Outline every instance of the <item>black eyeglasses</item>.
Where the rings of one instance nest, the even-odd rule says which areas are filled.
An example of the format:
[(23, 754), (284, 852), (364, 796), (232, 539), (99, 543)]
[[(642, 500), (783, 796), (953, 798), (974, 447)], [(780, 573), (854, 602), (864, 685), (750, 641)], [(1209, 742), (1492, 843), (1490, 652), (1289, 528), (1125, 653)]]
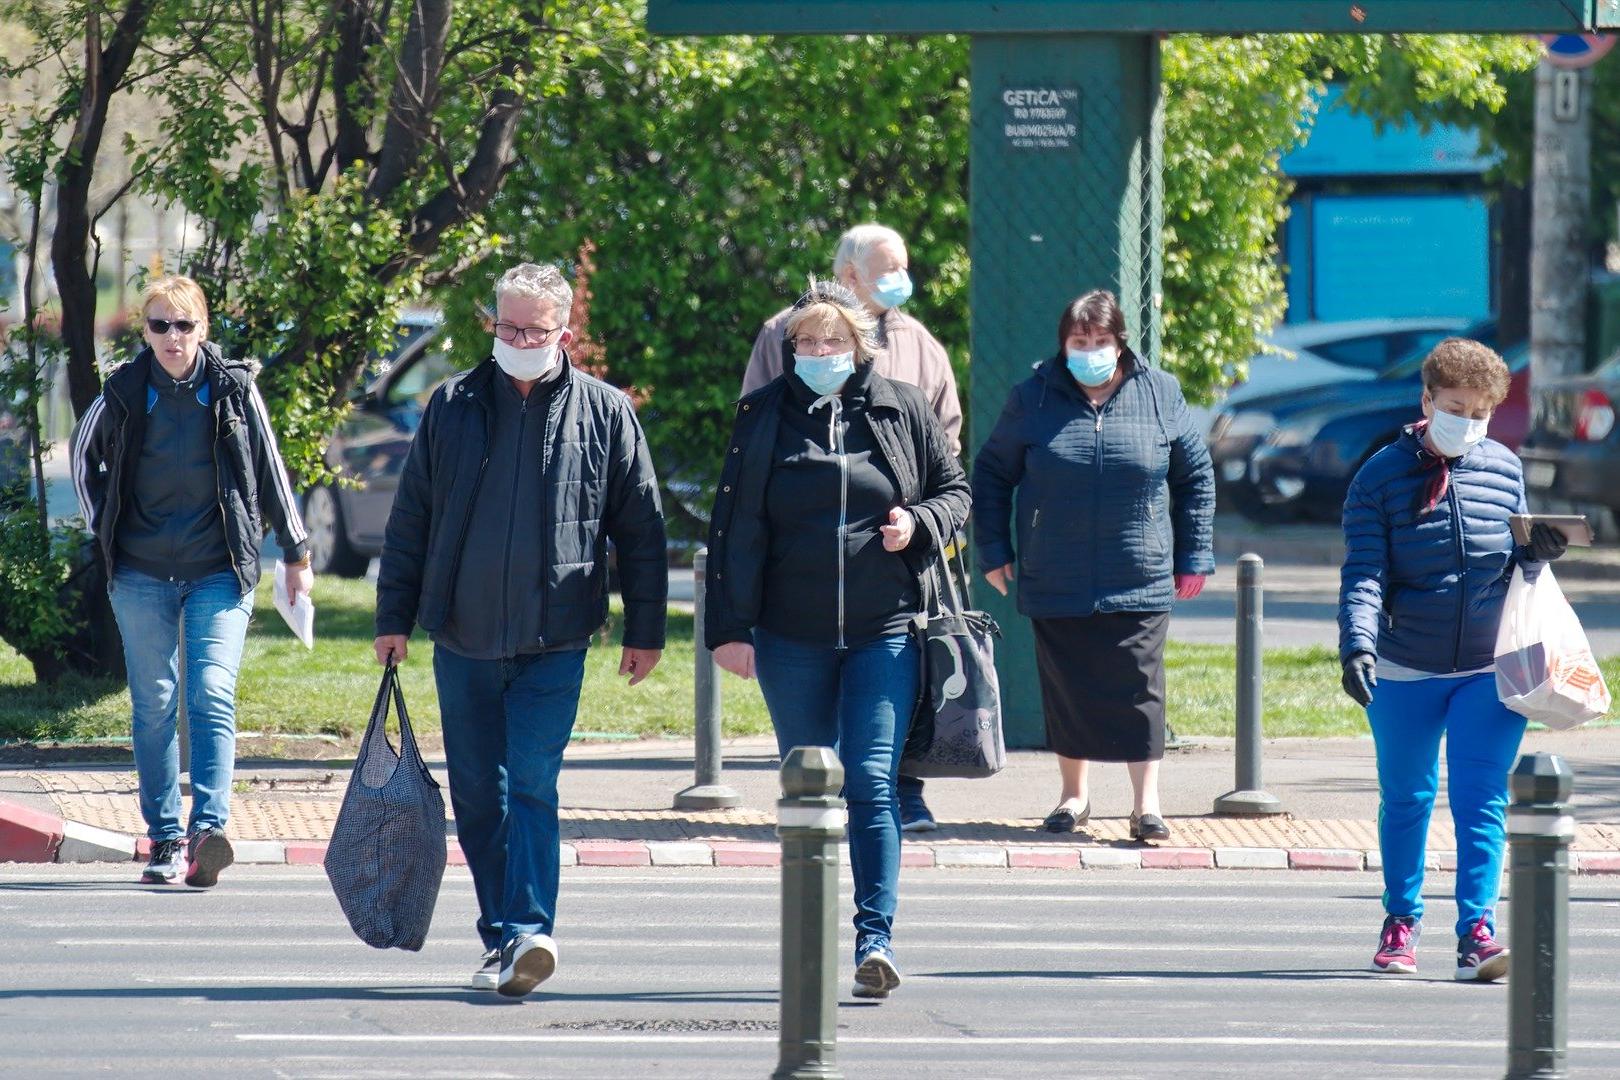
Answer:
[(542, 344), (561, 330), (561, 326), (552, 328), (536, 327), (520, 327), (514, 324), (503, 322), (496, 322), (493, 327), (497, 337), (504, 342), (511, 343), (515, 342), (521, 337), (526, 344), (537, 346)]
[(160, 336), (168, 334), (171, 328), (183, 335), (189, 334), (195, 330), (198, 324), (191, 320), (167, 320), (148, 317), (146, 321), (147, 329), (155, 334)]

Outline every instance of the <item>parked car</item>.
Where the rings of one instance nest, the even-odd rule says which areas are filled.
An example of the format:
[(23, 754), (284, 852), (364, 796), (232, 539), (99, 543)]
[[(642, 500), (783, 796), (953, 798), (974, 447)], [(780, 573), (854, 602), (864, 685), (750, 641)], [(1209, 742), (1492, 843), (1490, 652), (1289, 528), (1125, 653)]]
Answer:
[[(1421, 368), (1427, 348), (1373, 379), (1298, 390), (1253, 400), (1218, 412), (1210, 437), (1219, 493), (1244, 515), (1266, 523), (1302, 520), (1338, 521), (1350, 479), (1371, 454), (1394, 440), (1404, 426), (1420, 418)], [(1513, 377), (1508, 398), (1493, 416), (1490, 436), (1517, 450), (1528, 429), (1528, 345), (1521, 342), (1503, 351)], [(1497, 327), (1491, 322), (1471, 326), (1464, 335), (1496, 347)]]
[[(1425, 352), (1445, 337), (1465, 329), (1467, 320), (1439, 316), (1296, 323), (1278, 326), (1267, 337), (1268, 350), (1286, 350), (1294, 355), (1285, 357), (1278, 351), (1266, 351), (1249, 358), (1246, 378), (1234, 382), (1222, 395), (1223, 404), (1236, 406), (1253, 399), (1295, 389), (1346, 381), (1367, 380), (1416, 352)], [(1192, 408), (1202, 430), (1208, 430), (1216, 411), (1201, 406)]]
[(313, 567), (318, 574), (357, 577), (365, 575), (371, 558), (381, 552), (385, 528), (407, 452), (433, 389), (458, 370), (450, 357), (451, 343), (437, 314), (423, 313), (402, 318), (395, 347), (374, 360), (348, 418), (330, 440), (325, 457), (330, 468), (353, 483), (317, 485), (303, 493), (303, 510)]
[(1521, 450), (1527, 491), (1534, 507), (1549, 499), (1620, 510), (1620, 435), (1616, 434), (1616, 403), (1620, 401), (1620, 354), (1616, 354), (1590, 373), (1557, 378), (1535, 389), (1532, 427)]

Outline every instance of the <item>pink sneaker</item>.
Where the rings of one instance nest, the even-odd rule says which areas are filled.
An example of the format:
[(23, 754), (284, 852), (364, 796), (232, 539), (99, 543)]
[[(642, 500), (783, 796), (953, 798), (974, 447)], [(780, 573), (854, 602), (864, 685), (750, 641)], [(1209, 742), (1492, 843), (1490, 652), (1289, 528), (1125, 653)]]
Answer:
[(1416, 917), (1390, 915), (1385, 919), (1381, 936), (1380, 946), (1372, 962), (1372, 970), (1380, 972), (1413, 974), (1417, 971), (1415, 949), (1421, 932), (1420, 923)]
[(1460, 981), (1472, 981), (1489, 982), (1503, 978), (1508, 973), (1510, 951), (1496, 941), (1485, 917), (1480, 917), (1468, 935), (1459, 939), (1457, 967), (1454, 977)]

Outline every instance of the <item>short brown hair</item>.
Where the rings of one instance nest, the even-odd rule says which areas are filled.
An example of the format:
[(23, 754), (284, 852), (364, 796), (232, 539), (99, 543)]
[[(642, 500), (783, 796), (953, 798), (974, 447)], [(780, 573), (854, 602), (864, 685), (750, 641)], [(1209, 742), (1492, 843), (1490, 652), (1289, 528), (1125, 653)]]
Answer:
[(1505, 361), (1492, 348), (1471, 339), (1452, 337), (1443, 340), (1434, 347), (1422, 365), (1422, 379), (1425, 387), (1431, 394), (1444, 389), (1466, 389), (1484, 392), (1490, 397), (1493, 408), (1507, 398), (1511, 376)]
[(1097, 331), (1105, 331), (1113, 335), (1122, 346), (1128, 342), (1123, 313), (1114, 294), (1108, 290), (1098, 289), (1082, 295), (1066, 305), (1058, 324), (1058, 349), (1062, 352), (1070, 335), (1076, 327)]

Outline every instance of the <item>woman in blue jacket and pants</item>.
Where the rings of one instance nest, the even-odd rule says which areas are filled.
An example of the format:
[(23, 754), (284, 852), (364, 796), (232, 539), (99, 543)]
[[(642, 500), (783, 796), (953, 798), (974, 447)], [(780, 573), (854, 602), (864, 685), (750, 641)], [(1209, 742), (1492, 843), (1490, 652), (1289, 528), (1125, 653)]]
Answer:
[(1491, 414), (1507, 395), (1510, 376), (1503, 359), (1481, 343), (1453, 337), (1438, 344), (1423, 364), (1422, 419), (1369, 459), (1351, 482), (1342, 516), (1347, 551), (1340, 592), (1340, 650), (1345, 692), (1366, 709), (1375, 743), (1381, 802), (1378, 824), (1387, 914), (1372, 968), (1384, 972), (1415, 973), (1427, 831), (1438, 787), (1439, 743), (1446, 736), (1449, 798), (1457, 839), (1457, 980), (1492, 981), (1507, 973), (1508, 953), (1494, 938), (1494, 911), (1500, 885), (1509, 776), (1527, 721), (1500, 703), (1494, 679), (1494, 641), (1514, 567), (1532, 577), (1566, 549), (1562, 533), (1538, 524), (1527, 546), (1513, 544), (1508, 517), (1527, 508), (1519, 460), (1506, 446), (1485, 437)]
[[(1172, 603), (1196, 596), (1213, 567), (1212, 523), (1215, 495), (1210, 457), (1174, 377), (1145, 365), (1127, 347), (1124, 318), (1113, 294), (1097, 289), (1065, 305), (1057, 330), (1058, 351), (1013, 389), (995, 428), (974, 459), (973, 498), (977, 560), (989, 583), (1005, 596), (1008, 581), (1017, 578), (1018, 610), (1033, 620), (1048, 747), (1058, 755), (1062, 785), (1058, 804), (1043, 824), (1049, 832), (1072, 832), (1089, 818), (1088, 765), (1092, 761), (1127, 761), (1134, 793), (1130, 835), (1139, 841), (1170, 838), (1159, 806), (1158, 765), (1163, 756), (1165, 723), (1163, 654)], [(1010, 525), (1014, 490), (1018, 490), (1017, 569)]]

